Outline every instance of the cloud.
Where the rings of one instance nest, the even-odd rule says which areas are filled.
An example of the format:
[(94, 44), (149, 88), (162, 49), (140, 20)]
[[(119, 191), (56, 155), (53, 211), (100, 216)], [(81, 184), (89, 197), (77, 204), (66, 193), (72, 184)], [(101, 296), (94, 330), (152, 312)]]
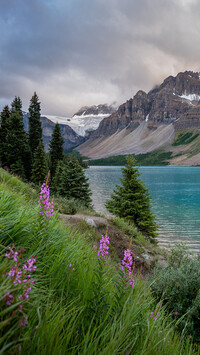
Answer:
[(16, 94), (22, 98), (26, 110), (33, 92), (37, 91), (40, 99), (43, 113), (62, 115), (71, 115), (82, 106), (116, 101), (120, 104), (131, 97), (140, 89), (148, 91), (156, 84), (160, 83), (165, 77), (189, 69), (200, 72), (199, 62), (200, 52), (199, 42), (200, 38), (200, 24), (199, 20), (200, 4), (197, 0), (100, 0), (36, 0), (1, 0), (0, 9), (0, 29), (1, 33), (0, 46), (0, 108), (11, 101)]

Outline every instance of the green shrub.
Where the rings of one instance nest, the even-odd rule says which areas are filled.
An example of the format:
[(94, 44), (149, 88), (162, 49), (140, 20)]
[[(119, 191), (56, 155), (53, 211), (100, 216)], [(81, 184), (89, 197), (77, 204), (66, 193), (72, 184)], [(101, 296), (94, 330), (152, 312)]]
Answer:
[(60, 196), (56, 196), (54, 199), (54, 207), (59, 213), (72, 215), (77, 213), (77, 205), (75, 200), (73, 199), (68, 199)]
[(184, 331), (187, 335), (192, 337), (195, 342), (200, 342), (200, 332), (199, 328), (200, 320), (200, 259), (190, 254), (187, 247), (182, 244), (178, 244), (172, 250), (168, 260), (168, 266), (166, 267), (157, 266), (154, 271), (152, 287), (153, 294), (166, 305), (168, 310), (172, 315), (172, 317), (179, 318), (178, 326), (180, 330)]
[(54, 204), (55, 210), (56, 210), (60, 213), (64, 214), (73, 215), (77, 213), (81, 213), (95, 215), (100, 215), (96, 213), (95, 212), (92, 208), (88, 208), (84, 203), (85, 202), (72, 198), (67, 199), (66, 197), (63, 197), (59, 195), (56, 195), (54, 198)]

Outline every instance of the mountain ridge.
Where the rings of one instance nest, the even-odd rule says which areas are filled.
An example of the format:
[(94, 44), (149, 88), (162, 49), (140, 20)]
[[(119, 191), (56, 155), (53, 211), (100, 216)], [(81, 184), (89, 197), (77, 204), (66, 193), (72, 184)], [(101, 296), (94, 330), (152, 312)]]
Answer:
[(76, 149), (82, 154), (94, 159), (115, 155), (132, 154), (140, 154), (150, 152), (156, 149), (161, 148), (168, 149), (173, 151), (172, 143), (176, 136), (177, 131), (188, 129), (194, 130), (200, 128), (200, 109), (199, 105), (200, 93), (200, 72), (185, 71), (185, 72), (178, 73), (176, 77), (170, 76), (163, 81), (160, 85), (146, 93), (140, 89), (135, 96), (119, 106), (118, 110), (108, 117), (103, 119), (96, 131), (92, 132), (88, 140), (81, 145)]

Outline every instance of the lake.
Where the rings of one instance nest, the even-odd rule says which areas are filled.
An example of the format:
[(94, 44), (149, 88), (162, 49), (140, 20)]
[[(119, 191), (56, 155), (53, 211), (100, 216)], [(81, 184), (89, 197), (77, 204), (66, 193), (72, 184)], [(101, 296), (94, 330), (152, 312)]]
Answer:
[[(141, 178), (149, 189), (152, 197), (151, 204), (153, 213), (159, 226), (160, 226), (158, 239), (161, 246), (167, 247), (169, 243), (173, 244), (178, 241), (183, 241), (187, 243), (190, 249), (196, 252), (200, 252), (200, 167), (140, 167)], [(109, 216), (109, 214), (105, 207), (105, 203), (109, 198), (116, 184), (120, 184), (120, 179), (122, 176), (121, 167), (91, 167), (86, 170), (86, 175), (89, 179), (90, 187), (92, 191), (93, 204), (95, 210)]]

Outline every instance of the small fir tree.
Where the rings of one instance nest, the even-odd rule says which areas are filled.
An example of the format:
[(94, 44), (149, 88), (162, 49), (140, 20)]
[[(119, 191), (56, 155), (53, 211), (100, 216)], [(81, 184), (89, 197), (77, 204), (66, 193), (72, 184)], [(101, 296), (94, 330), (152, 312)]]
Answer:
[(9, 129), (9, 121), (10, 111), (8, 106), (5, 106), (0, 116), (0, 125), (1, 123), (0, 130), (0, 158), (1, 166), (4, 167), (8, 166), (7, 151), (6, 146), (7, 136)]
[(35, 91), (34, 94), (31, 99), (30, 101), (29, 110), (29, 144), (31, 152), (32, 158), (34, 155), (34, 153), (39, 144), (42, 139), (42, 127), (40, 119), (40, 111), (41, 111), (39, 99)]
[(32, 173), (32, 180), (35, 184), (40, 185), (42, 184), (48, 172), (48, 168), (45, 151), (44, 152), (44, 147), (42, 141), (40, 141), (38, 146), (35, 151), (34, 155)]
[(137, 167), (135, 165), (135, 160), (131, 157), (127, 157), (127, 165), (122, 169), (123, 177), (121, 181), (122, 186), (116, 185), (116, 188), (111, 196), (111, 200), (107, 201), (106, 206), (108, 211), (119, 217), (127, 219), (135, 224), (142, 233), (147, 236), (151, 238), (155, 238), (157, 234), (156, 232), (157, 226), (154, 220), (154, 217), (151, 212), (150, 201), (150, 197), (149, 190), (145, 187), (143, 181), (139, 179), (140, 174)]
[(86, 207), (90, 207), (92, 202), (90, 197), (91, 193), (89, 186), (88, 180), (85, 176), (84, 171), (75, 157), (71, 156), (68, 160), (67, 163), (59, 162), (53, 182), (54, 191), (62, 196), (69, 198), (73, 198), (82, 201)]
[(56, 170), (57, 165), (59, 161), (63, 160), (64, 155), (63, 150), (63, 145), (64, 141), (61, 132), (60, 127), (58, 123), (56, 123), (49, 146), (49, 151), (51, 164), (51, 168), (50, 169), (52, 178), (54, 177)]

